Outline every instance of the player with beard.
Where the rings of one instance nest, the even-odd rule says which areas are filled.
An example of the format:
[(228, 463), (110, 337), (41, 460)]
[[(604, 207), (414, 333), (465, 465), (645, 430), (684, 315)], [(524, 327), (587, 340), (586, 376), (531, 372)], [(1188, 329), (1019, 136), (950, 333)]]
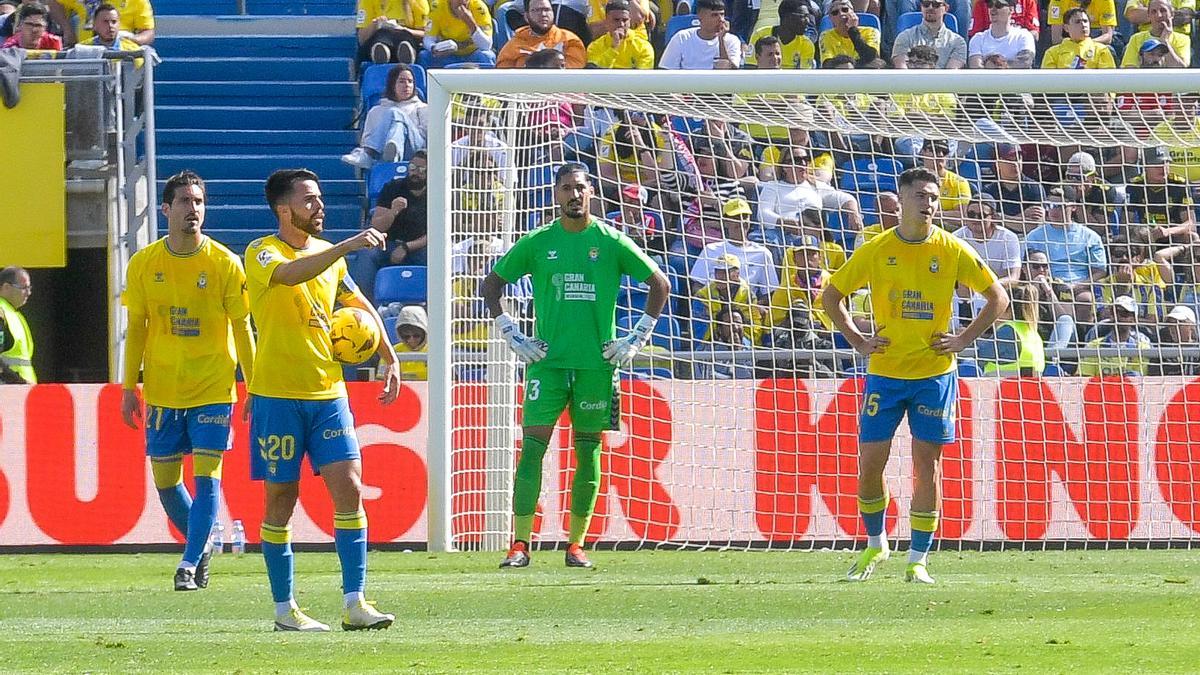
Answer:
[[(266, 508), (261, 530), (262, 547), (276, 610), (275, 630), (293, 631), (328, 631), (329, 627), (305, 615), (294, 601), (290, 518), (297, 502), (302, 458), (307, 454), (311, 466), (323, 479), (334, 505), (335, 548), (341, 564), (344, 603), (343, 630), (387, 628), (395, 616), (379, 612), (364, 599), (367, 542), (366, 519), (361, 496), (361, 457), (340, 363), (333, 358), (329, 327), (335, 303), (368, 311), (384, 335), (382, 320), (351, 279), (343, 258), (351, 252), (383, 245), (385, 235), (372, 227), (335, 245), (318, 238), (323, 231), (324, 209), (318, 177), (304, 168), (275, 171), (266, 181), (266, 199), (278, 221), (278, 233), (252, 241), (246, 252), (249, 306), (258, 330), (260, 352), (249, 385), (251, 412), (251, 478), (265, 481)], [(399, 374), (395, 353), (388, 340), (381, 340), (378, 353), (385, 365), (384, 387), (379, 399), (385, 404), (395, 401), (399, 388)]]
[[(231, 447), (230, 421), (235, 394), (236, 368), (239, 360), (245, 377), (250, 379), (255, 354), (246, 296), (245, 274), (238, 256), (202, 233), (206, 209), (206, 190), (202, 178), (187, 170), (169, 178), (164, 186), (161, 209), (168, 222), (167, 235), (131, 256), (122, 301), (128, 313), (121, 410), (124, 422), (135, 430), (144, 417), (137, 384), (144, 363), (146, 449), (160, 501), (171, 523), (187, 538), (174, 578), (175, 591), (189, 591), (208, 587), (210, 552), (208, 538), (217, 514), (223, 453)], [(184, 454), (192, 454), (195, 479), (194, 496), (183, 483), (182, 466)]]
[[(555, 425), (564, 409), (569, 410), (575, 441), (576, 466), (571, 491), (570, 522), (565, 562), (568, 567), (592, 567), (582, 547), (599, 491), (601, 432), (614, 428), (619, 409), (614, 382), (615, 368), (632, 359), (649, 340), (670, 291), (670, 283), (657, 266), (628, 236), (589, 215), (594, 189), (585, 165), (568, 162), (555, 175), (555, 195), (560, 217), (520, 238), (481, 283), (480, 294), (495, 322), (496, 329), (526, 366), (523, 409), (523, 441), (514, 483), (514, 542), (500, 567), (519, 568), (530, 565), (529, 547), (537, 502), (541, 491), (542, 461)], [(627, 336), (616, 339), (615, 308), (622, 275), (650, 284), (645, 311)], [(527, 337), (500, 301), (505, 286), (531, 274), (536, 322), (533, 338)]]

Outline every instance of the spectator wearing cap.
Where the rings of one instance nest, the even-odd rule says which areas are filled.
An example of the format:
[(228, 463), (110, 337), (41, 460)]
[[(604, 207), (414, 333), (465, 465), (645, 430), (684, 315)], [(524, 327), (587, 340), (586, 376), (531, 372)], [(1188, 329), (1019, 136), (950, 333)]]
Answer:
[(631, 4), (626, 0), (611, 0), (606, 6), (605, 11), (607, 31), (591, 42), (587, 49), (588, 63), (604, 69), (654, 69), (654, 49), (648, 40), (631, 28)]
[(1073, 291), (1061, 282), (1053, 279), (1049, 259), (1044, 251), (1030, 250), (1026, 252), (1021, 281), (1031, 284), (1037, 290), (1038, 313), (1038, 332), (1049, 349), (1061, 349), (1066, 347), (1073, 341), (1076, 331), (1074, 312)]
[(693, 28), (687, 28), (676, 33), (663, 50), (659, 65), (663, 69), (684, 70), (736, 69), (742, 66), (743, 53), (741, 39), (731, 31), (725, 15), (725, 4), (720, 0), (697, 0), (695, 8), (699, 25)]
[(1095, 30), (1092, 36), (1097, 43), (1107, 45), (1113, 44), (1118, 23), (1115, 0), (1050, 0), (1047, 11), (1047, 24), (1050, 28), (1051, 44), (1058, 45), (1063, 39), (1063, 29), (1069, 10), (1080, 7), (1085, 10), (1089, 18), (1090, 27)]
[(941, 139), (928, 139), (922, 145), (920, 152), (920, 157), (924, 167), (934, 172), (939, 178), (941, 192), (940, 203), (940, 208), (943, 213), (950, 212), (955, 212), (970, 201), (972, 194), (970, 183), (965, 179), (947, 168), (950, 152), (949, 142)]
[[(1015, 24), (1029, 31), (1036, 39), (1040, 37), (1041, 24), (1038, 0), (1015, 0), (1011, 20)], [(989, 0), (974, 0), (972, 11), (968, 39), (976, 34), (990, 28)]]
[(1115, 298), (1112, 304), (1111, 311), (1114, 320), (1109, 331), (1088, 341), (1084, 349), (1106, 349), (1119, 348), (1125, 350), (1137, 350), (1132, 354), (1127, 353), (1113, 356), (1086, 356), (1080, 359), (1078, 374), (1087, 377), (1102, 375), (1107, 376), (1137, 376), (1146, 375), (1148, 368), (1146, 358), (1139, 351), (1153, 347), (1153, 342), (1145, 335), (1136, 329), (1138, 317), (1138, 306), (1132, 297), (1125, 295)]
[(778, 46), (780, 61), (778, 68), (789, 69), (815, 69), (816, 46), (806, 34), (815, 22), (810, 6), (803, 0), (782, 0), (779, 5), (779, 25), (761, 27), (751, 35), (750, 44), (754, 46), (754, 53), (747, 58), (747, 64), (756, 66), (760, 69), (769, 69), (761, 64), (759, 42), (766, 38), (774, 38), (774, 42), (768, 42), (763, 46), (774, 49), (774, 45)]
[(1028, 68), (1032, 66), (1036, 47), (1036, 39), (1029, 31), (1012, 23), (1013, 6), (1014, 0), (989, 0), (988, 8), (989, 20), (989, 29), (974, 34), (968, 45), (968, 65), (972, 68), (981, 68), (985, 59), (994, 54), (999, 54), (1004, 58), (1008, 68)]
[(1046, 223), (1029, 233), (1025, 240), (1026, 257), (1030, 251), (1042, 251), (1048, 256), (1053, 278), (1061, 283), (1065, 291), (1069, 291), (1073, 304), (1073, 314), (1078, 324), (1091, 324), (1095, 318), (1093, 283), (1107, 274), (1107, 257), (1103, 242), (1099, 234), (1075, 221), (1076, 203), (1065, 195), (1061, 188), (1052, 188), (1047, 195), (1046, 214)]
[(1174, 29), (1174, 9), (1169, 0), (1150, 0), (1147, 10), (1150, 25), (1148, 29), (1137, 32), (1130, 38), (1121, 63), (1121, 67), (1152, 67), (1187, 68), (1191, 61), (1191, 36)]
[[(1191, 24), (1196, 15), (1196, 0), (1173, 0), (1171, 4), (1173, 9), (1173, 27), (1186, 34), (1191, 34)], [(1127, 0), (1124, 10), (1124, 16), (1127, 21), (1134, 26), (1135, 31), (1145, 31), (1151, 28), (1148, 8), (1146, 0)]]
[(1173, 348), (1194, 350), (1200, 347), (1200, 341), (1197, 330), (1197, 316), (1192, 308), (1182, 305), (1176, 305), (1164, 317), (1163, 325), (1159, 333), (1160, 358), (1150, 366), (1150, 375), (1194, 376), (1200, 373), (1200, 357), (1195, 354), (1183, 354), (1181, 350), (1173, 352)]
[[(402, 307), (397, 317), (395, 343), (394, 348), (397, 354), (418, 353), (425, 354), (428, 350), (428, 318), (424, 308), (416, 305)], [(401, 360), (400, 365), (401, 379), (412, 381), (428, 381), (428, 364), (424, 361), (407, 361)]]
[(880, 32), (872, 27), (859, 25), (859, 18), (850, 0), (831, 0), (828, 6), (828, 14), (832, 22), (832, 27), (820, 33), (819, 38), (820, 59), (822, 63), (839, 56), (850, 57), (856, 66), (863, 67), (880, 56)]
[(934, 49), (937, 55), (936, 68), (945, 69), (957, 69), (966, 66), (968, 53), (967, 44), (962, 36), (948, 28), (943, 21), (948, 9), (945, 0), (920, 0), (922, 22), (899, 33), (895, 38), (892, 49), (892, 65), (897, 68), (907, 68), (908, 52), (915, 46), (928, 46)]
[(6, 48), (15, 47), (27, 50), (49, 50), (58, 51), (63, 49), (63, 43), (62, 38), (49, 32), (50, 18), (50, 12), (47, 6), (39, 2), (28, 2), (21, 5), (13, 16), (14, 33), (0, 45), (0, 48)]
[[(833, 331), (833, 325), (819, 299), (831, 274), (824, 268), (824, 257), (821, 241), (812, 236), (804, 236), (799, 239), (796, 245), (786, 251), (782, 268), (781, 285), (771, 295), (768, 320), (772, 329), (790, 326), (806, 325), (814, 326), (819, 323), (827, 331)], [(804, 314), (800, 322), (794, 314), (798, 312)]]
[(15, 12), (19, 4), (19, 0), (0, 0), (0, 18), (6, 18)]
[(1082, 150), (1071, 155), (1066, 164), (1063, 180), (1064, 192), (1069, 199), (1080, 206), (1076, 214), (1082, 223), (1090, 227), (1105, 239), (1113, 224), (1111, 220), (1120, 213), (1116, 211), (1125, 200), (1121, 192), (1115, 187), (1106, 183), (1097, 169), (1096, 159), (1089, 153)]
[(1021, 146), (1014, 144), (1001, 143), (996, 146), (994, 165), (994, 180), (983, 180), (982, 191), (997, 200), (999, 210), (992, 216), (1007, 228), (1020, 235), (1026, 234), (1042, 224), (1045, 218), (1044, 204), (1045, 192), (1039, 181), (1026, 175), (1023, 169)]
[[(693, 309), (693, 318), (707, 318), (709, 324), (702, 339), (709, 341), (713, 339), (715, 326), (713, 320), (724, 307), (732, 307), (740, 311), (747, 324), (746, 334), (753, 344), (758, 344), (765, 322), (764, 312), (755, 303), (755, 298), (749, 285), (741, 276), (741, 261), (730, 253), (715, 259), (712, 268), (712, 280), (697, 291), (694, 296)], [(701, 317), (696, 317), (697, 311), (702, 312)]]
[(1110, 48), (1090, 37), (1090, 18), (1086, 10), (1078, 6), (1067, 11), (1063, 21), (1067, 35), (1061, 42), (1048, 49), (1044, 54), (1041, 68), (1046, 69), (1102, 69), (1115, 68), (1115, 62)]
[(713, 281), (713, 271), (716, 261), (727, 255), (732, 255), (739, 260), (741, 277), (749, 283), (754, 299), (764, 305), (769, 295), (778, 285), (777, 270), (770, 251), (764, 244), (751, 241), (748, 236), (751, 225), (751, 207), (745, 199), (737, 198), (728, 201), (723, 205), (721, 221), (725, 239), (707, 244), (701, 251), (691, 269), (690, 277), (698, 289)]
[(1153, 242), (1183, 244), (1197, 241), (1195, 218), (1193, 212), (1191, 191), (1185, 179), (1168, 171), (1169, 155), (1165, 147), (1147, 147), (1143, 153), (1143, 172), (1133, 178), (1127, 188), (1127, 209), (1131, 221), (1147, 225), (1151, 228), (1150, 237)]

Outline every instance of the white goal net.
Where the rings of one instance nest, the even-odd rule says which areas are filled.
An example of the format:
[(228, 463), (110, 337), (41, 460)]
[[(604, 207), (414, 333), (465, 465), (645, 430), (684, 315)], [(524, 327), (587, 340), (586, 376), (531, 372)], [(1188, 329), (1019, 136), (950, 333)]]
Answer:
[[(1190, 72), (818, 72), (812, 73), (430, 72), (431, 119), (447, 121), (431, 132), (431, 177), (431, 336), (431, 476), (430, 529), (433, 548), (501, 549), (511, 538), (511, 485), (520, 443), (521, 365), (492, 331), (477, 292), (479, 281), (515, 239), (554, 218), (553, 173), (565, 160), (585, 163), (596, 187), (594, 215), (631, 235), (670, 277), (672, 292), (649, 349), (620, 375), (620, 428), (605, 434), (601, 491), (588, 540), (604, 545), (803, 549), (846, 545), (865, 537), (856, 506), (856, 443), (864, 363), (832, 329), (818, 302), (824, 280), (863, 242), (895, 223), (897, 176), (907, 167), (926, 166), (942, 177), (940, 225), (970, 242), (1018, 299), (1043, 346), (1044, 360), (1004, 322), (960, 356), (959, 438), (943, 458), (940, 540), (942, 547), (1191, 544), (1200, 526), (1200, 373), (1196, 315), (1200, 310), (1200, 264), (1194, 195), (1200, 175), (1200, 76)], [(572, 466), (571, 433), (564, 417), (547, 452), (534, 544), (554, 545), (566, 538)], [(907, 424), (901, 424), (887, 473), (892, 536), (907, 539), (911, 473)], [(637, 321), (647, 288), (627, 278), (614, 319), (620, 333)], [(520, 282), (507, 288), (508, 311), (532, 325), (530, 288)], [(849, 297), (851, 315), (864, 331), (872, 330), (872, 308), (865, 293)], [(982, 301), (963, 289), (950, 327), (966, 325)]]

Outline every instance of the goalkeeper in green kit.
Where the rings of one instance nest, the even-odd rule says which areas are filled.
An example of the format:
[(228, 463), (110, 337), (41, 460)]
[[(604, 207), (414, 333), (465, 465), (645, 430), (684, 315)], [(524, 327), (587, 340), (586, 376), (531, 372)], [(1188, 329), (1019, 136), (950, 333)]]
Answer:
[[(571, 490), (570, 529), (566, 560), (567, 567), (592, 567), (582, 547), (599, 491), (601, 432), (611, 429), (619, 411), (613, 374), (616, 367), (631, 360), (649, 339), (669, 294), (669, 282), (653, 261), (624, 234), (589, 215), (594, 189), (585, 166), (569, 162), (556, 172), (554, 190), (560, 218), (521, 237), (481, 283), (480, 292), (500, 334), (526, 366), (523, 408), (523, 441), (514, 484), (514, 542), (500, 567), (527, 567), (530, 562), (530, 539), (542, 478), (542, 461), (561, 411), (568, 408), (574, 431), (576, 468)], [(645, 311), (629, 335), (616, 339), (615, 312), (622, 274), (650, 285)], [(532, 274), (536, 335), (527, 337), (500, 303), (505, 285)]]

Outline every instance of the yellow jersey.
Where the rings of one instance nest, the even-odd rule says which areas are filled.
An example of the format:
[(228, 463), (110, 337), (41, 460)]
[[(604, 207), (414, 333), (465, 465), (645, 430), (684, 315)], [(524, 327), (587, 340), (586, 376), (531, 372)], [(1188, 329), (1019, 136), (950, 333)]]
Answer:
[(339, 259), (313, 279), (295, 286), (272, 283), (271, 278), (278, 265), (332, 248), (332, 243), (310, 237), (308, 248), (297, 250), (274, 234), (251, 242), (246, 251), (247, 280), (250, 308), (258, 333), (258, 350), (248, 390), (252, 394), (271, 397), (307, 400), (325, 400), (346, 396), (341, 364), (334, 359), (329, 331), (330, 318), (336, 302), (345, 300), (353, 294), (353, 288), (344, 259)]
[[(606, 7), (609, 0), (589, 0), (588, 16), (587, 18), (589, 23), (595, 23), (606, 19)], [(636, 35), (648, 41), (650, 38), (645, 19), (641, 24), (631, 25), (629, 35)], [(652, 11), (649, 0), (633, 0), (632, 4), (637, 4), (641, 12), (643, 17), (650, 16)]]
[[(839, 55), (847, 55), (857, 61), (859, 57), (850, 38), (841, 36), (835, 29), (831, 28), (824, 31), (819, 35), (820, 61), (822, 63), (829, 59)], [(878, 51), (880, 47), (880, 32), (873, 27), (859, 26), (860, 34), (866, 43), (873, 47)]]
[(940, 209), (944, 211), (958, 208), (970, 202), (972, 192), (969, 181), (951, 171), (947, 170), (940, 183), (941, 196), (939, 202)]
[[(428, 381), (428, 366), (427, 362), (417, 361), (402, 361), (398, 363), (401, 379), (405, 381)], [(401, 342), (392, 346), (398, 355), (409, 353), (427, 353), (428, 347), (428, 341), (419, 348), (415, 349), (411, 349), (407, 343)]]
[[(1134, 68), (1139, 67), (1139, 56), (1141, 45), (1152, 36), (1148, 31), (1142, 31), (1134, 34), (1130, 39), (1121, 61), (1121, 68)], [(1175, 52), (1183, 61), (1185, 65), (1191, 62), (1191, 37), (1183, 32), (1172, 30), (1167, 41)]]
[[(816, 47), (806, 35), (798, 35), (789, 43), (781, 43), (782, 59), (781, 69), (812, 69), (816, 67), (815, 60)], [(766, 26), (753, 33), (748, 44), (750, 49), (746, 57), (745, 62), (750, 65), (757, 65), (755, 46), (760, 38), (772, 35), (777, 26)]]
[(1186, 122), (1186, 126), (1182, 128), (1173, 125), (1171, 121), (1163, 121), (1153, 129), (1152, 138), (1166, 145), (1170, 155), (1170, 168), (1173, 173), (1177, 173), (1192, 183), (1200, 181), (1200, 117)]
[(1097, 43), (1089, 37), (1085, 37), (1082, 41), (1077, 42), (1069, 38), (1064, 38), (1062, 42), (1049, 48), (1043, 56), (1042, 69), (1104, 69), (1115, 68), (1115, 63), (1112, 51), (1105, 45)]
[(588, 62), (601, 68), (610, 69), (653, 69), (655, 57), (653, 48), (648, 41), (631, 31), (622, 42), (619, 48), (613, 49), (611, 33), (604, 33), (588, 44), (587, 51)]
[[(597, 141), (597, 165), (603, 165), (607, 164), (613, 166), (623, 183), (641, 183), (645, 179), (644, 172), (636, 153), (624, 158), (620, 157), (617, 151), (616, 144), (615, 127)], [(671, 148), (667, 135), (657, 124), (652, 124), (651, 128), (656, 154), (668, 152)]]
[(753, 344), (758, 344), (764, 331), (764, 318), (759, 307), (754, 303), (749, 284), (744, 280), (740, 280), (737, 290), (727, 303), (719, 294), (718, 282), (714, 281), (700, 289), (695, 295), (695, 299), (703, 303), (708, 313), (709, 325), (702, 339), (710, 343), (713, 339), (713, 324), (718, 313), (727, 306), (740, 311), (745, 321), (746, 333)]
[[(154, 30), (155, 20), (150, 0), (107, 0), (107, 4), (111, 4), (117, 9), (120, 21), (120, 29), (135, 34), (144, 30)], [(95, 0), (59, 0), (68, 21), (76, 32), (76, 41), (85, 44), (89, 43), (95, 34), (92, 28), (94, 11), (101, 4), (106, 4)]]
[(960, 283), (977, 292), (984, 291), (997, 281), (997, 277), (969, 245), (945, 230), (934, 226), (928, 237), (922, 242), (909, 242), (900, 237), (895, 227), (873, 238), (856, 250), (844, 266), (831, 276), (829, 283), (846, 297), (860, 288), (868, 287), (875, 325), (882, 336), (890, 339), (890, 346), (869, 356), (868, 373), (899, 379), (924, 379), (951, 372), (955, 366), (955, 355), (936, 353), (931, 347), (935, 334), (948, 332), (955, 298), (955, 286)]
[[(810, 315), (828, 330), (835, 329), (821, 302), (821, 296), (830, 276), (827, 271), (821, 270), (814, 280), (804, 284), (797, 278), (801, 270), (792, 264), (793, 257), (790, 255), (785, 258), (784, 272), (781, 276), (781, 285), (771, 294), (769, 323), (772, 328), (785, 323), (790, 311), (797, 306), (804, 307)], [(792, 251), (799, 251), (802, 249), (792, 249)]]
[(384, 17), (395, 20), (407, 28), (420, 30), (425, 27), (429, 12), (428, 0), (358, 0), (356, 15), (356, 28), (361, 29), (366, 27), (379, 17)]
[[(448, 39), (467, 44), (455, 52), (459, 56), (468, 55), (477, 50), (471, 39), (472, 33), (467, 29), (467, 25), (455, 15), (449, 6), (449, 0), (434, 0), (430, 8), (426, 25), (426, 33), (435, 36), (439, 41)], [(492, 18), (487, 4), (482, 0), (467, 0), (469, 11), (477, 26), (486, 32), (491, 32)]]
[(1050, 0), (1047, 12), (1047, 25), (1062, 25), (1066, 12), (1075, 7), (1081, 7), (1085, 9), (1089, 17), (1092, 28), (1109, 27), (1115, 27), (1119, 24), (1114, 0), (1095, 0), (1085, 5), (1077, 0)]
[(235, 401), (235, 371), (237, 362), (231, 323), (245, 318), (249, 311), (246, 292), (246, 278), (239, 257), (207, 236), (201, 246), (193, 253), (182, 255), (171, 252), (163, 238), (134, 254), (128, 265), (126, 286), (122, 294), (122, 303), (128, 310), (130, 323), (142, 321), (148, 328), (144, 354), (143, 395), (149, 405), (171, 408), (187, 408)]
[[(1196, 10), (1196, 0), (1172, 0), (1171, 3), (1176, 10), (1183, 9)], [(1147, 9), (1148, 5), (1148, 0), (1127, 0), (1123, 11), (1126, 12), (1131, 8)], [(1190, 23), (1184, 26), (1174, 28), (1174, 30), (1182, 32), (1190, 35), (1191, 31)], [(1150, 27), (1149, 23), (1140, 24), (1135, 27), (1135, 31), (1148, 31)]]

